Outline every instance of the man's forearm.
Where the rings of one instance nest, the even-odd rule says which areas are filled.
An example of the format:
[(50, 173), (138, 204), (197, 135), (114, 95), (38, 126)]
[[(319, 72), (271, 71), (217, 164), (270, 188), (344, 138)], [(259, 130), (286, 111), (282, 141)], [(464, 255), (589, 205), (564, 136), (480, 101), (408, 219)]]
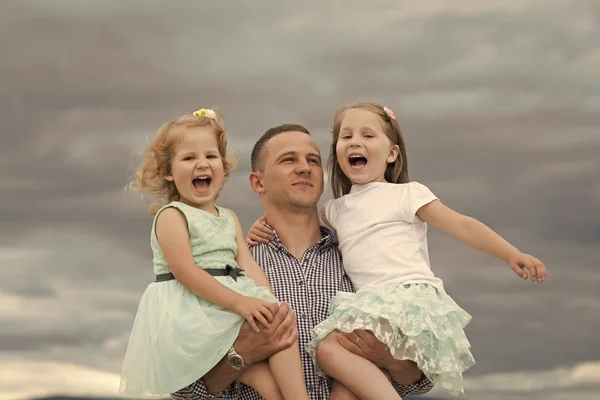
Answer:
[(207, 373), (206, 373), (202, 379), (209, 393), (219, 393), (224, 391), (238, 378), (242, 371), (235, 370), (230, 364), (226, 356), (220, 362)]

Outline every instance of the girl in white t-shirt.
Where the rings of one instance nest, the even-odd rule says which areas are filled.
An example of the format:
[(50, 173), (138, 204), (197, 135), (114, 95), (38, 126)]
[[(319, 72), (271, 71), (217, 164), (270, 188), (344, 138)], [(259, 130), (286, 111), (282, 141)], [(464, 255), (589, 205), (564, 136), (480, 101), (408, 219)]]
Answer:
[[(445, 293), (442, 281), (433, 274), (430, 268), (427, 244), (426, 222), (479, 250), (504, 260), (519, 277), (527, 280), (527, 269), (532, 280), (541, 283), (546, 275), (545, 265), (536, 258), (521, 252), (479, 221), (456, 212), (441, 203), (428, 188), (418, 182), (409, 182), (405, 145), (399, 125), (391, 109), (374, 103), (365, 102), (343, 108), (334, 116), (333, 141), (329, 157), (329, 174), (335, 199), (328, 201), (321, 211), (321, 221), (336, 232), (345, 268), (356, 289), (356, 293), (338, 292), (331, 302), (330, 315), (313, 329), (313, 338), (306, 347), (320, 369), (334, 379), (331, 398), (354, 395), (362, 399), (398, 399), (399, 395), (389, 381), (389, 374), (367, 360), (345, 349), (337, 340), (338, 331), (370, 330), (378, 340), (387, 345), (392, 356), (400, 360), (412, 360), (434, 384), (456, 395), (464, 393), (462, 373), (475, 363), (463, 329), (472, 318)], [(252, 233), (265, 228), (255, 224)]]

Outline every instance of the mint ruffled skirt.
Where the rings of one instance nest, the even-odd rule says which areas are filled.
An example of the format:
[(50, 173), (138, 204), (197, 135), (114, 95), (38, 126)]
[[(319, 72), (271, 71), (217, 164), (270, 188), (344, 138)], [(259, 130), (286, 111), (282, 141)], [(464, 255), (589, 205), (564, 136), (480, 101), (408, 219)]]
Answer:
[[(188, 386), (203, 376), (217, 364), (226, 354), (238, 336), (244, 318), (229, 310), (203, 300), (186, 289), (176, 280), (151, 283), (142, 296), (132, 330), (123, 365), (119, 391), (123, 394), (139, 397), (147, 395), (167, 395)], [(230, 277), (215, 277), (220, 282), (239, 293), (274, 303), (280, 303), (266, 287), (259, 287), (249, 278), (240, 275), (236, 281)]]
[(457, 305), (445, 292), (427, 284), (406, 284), (397, 286), (383, 286), (364, 289), (356, 293), (338, 292), (331, 302), (329, 312), (329, 317), (315, 327), (312, 332), (313, 338), (306, 347), (319, 371), (315, 355), (317, 344), (333, 331), (351, 332), (356, 329), (372, 331), (376, 338), (388, 346), (391, 354), (397, 359), (414, 361), (435, 386), (442, 388), (455, 395), (464, 393), (462, 373), (475, 363), (470, 350), (470, 344), (463, 329), (470, 322), (471, 316)]

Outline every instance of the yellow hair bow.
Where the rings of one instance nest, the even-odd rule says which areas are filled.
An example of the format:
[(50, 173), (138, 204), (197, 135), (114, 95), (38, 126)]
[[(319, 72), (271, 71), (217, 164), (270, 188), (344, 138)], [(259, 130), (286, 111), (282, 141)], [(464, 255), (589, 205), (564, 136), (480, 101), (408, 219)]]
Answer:
[(193, 115), (197, 117), (207, 117), (212, 119), (216, 119), (216, 113), (214, 110), (210, 109), (201, 108), (201, 109), (194, 112)]

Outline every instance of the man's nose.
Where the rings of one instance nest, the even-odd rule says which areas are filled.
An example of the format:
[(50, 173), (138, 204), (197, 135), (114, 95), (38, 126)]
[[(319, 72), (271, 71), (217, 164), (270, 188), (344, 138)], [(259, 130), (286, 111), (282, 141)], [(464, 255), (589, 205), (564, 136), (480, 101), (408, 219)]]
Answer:
[(309, 163), (307, 160), (300, 160), (297, 165), (296, 170), (297, 173), (306, 173), (310, 174), (311, 171)]

